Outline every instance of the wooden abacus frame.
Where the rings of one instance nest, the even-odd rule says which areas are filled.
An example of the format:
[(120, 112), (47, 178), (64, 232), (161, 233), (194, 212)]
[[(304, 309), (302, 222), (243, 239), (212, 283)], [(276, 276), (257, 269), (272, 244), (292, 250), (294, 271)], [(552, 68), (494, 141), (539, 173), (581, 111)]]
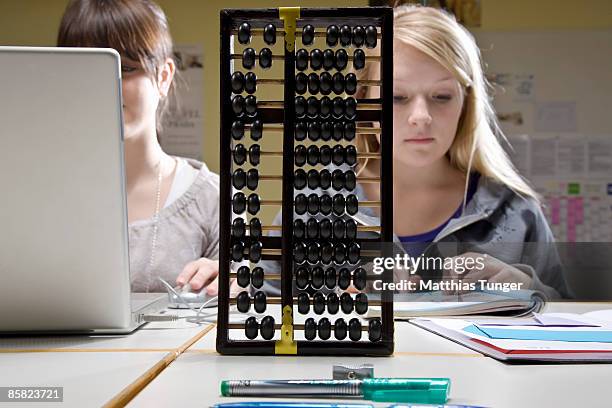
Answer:
[[(376, 26), (380, 40), (380, 63), (380, 99), (360, 99), (357, 106), (371, 106), (357, 111), (356, 121), (378, 121), (381, 126), (375, 132), (381, 134), (380, 225), (380, 239), (359, 241), (365, 253), (374, 249), (384, 256), (392, 256), (389, 249), (383, 249), (382, 243), (391, 243), (393, 239), (392, 142), (393, 136), (393, 13), (390, 7), (369, 7), (365, 8), (295, 8), (239, 10), (231, 9), (221, 10), (220, 106), (221, 110), (220, 145), (220, 242), (218, 318), (216, 348), (220, 354), (244, 355), (248, 354), (265, 355), (293, 354), (304, 355), (359, 355), (382, 356), (392, 354), (394, 329), (392, 294), (383, 292), (380, 302), (371, 302), (381, 305), (382, 335), (380, 341), (302, 341), (293, 339), (293, 330), (303, 329), (303, 325), (293, 325), (293, 314), (298, 312), (294, 305), (293, 282), (293, 223), (295, 122), (295, 38), (294, 34), (307, 24), (320, 28), (332, 24), (368, 24)], [(248, 22), (256, 35), (269, 22), (277, 26), (278, 40), (284, 43), (284, 101), (280, 109), (275, 106), (258, 107), (258, 116), (266, 125), (283, 131), (283, 172), (281, 236), (263, 236), (259, 239), (264, 249), (262, 259), (281, 259), (281, 297), (274, 302), (282, 305), (282, 325), (275, 324), (275, 329), (281, 328), (281, 340), (231, 340), (228, 330), (240, 328), (239, 324), (229, 324), (229, 307), (236, 302), (230, 299), (230, 283), (235, 274), (231, 270), (232, 180), (232, 138), (230, 133), (234, 115), (231, 102), (232, 90), (229, 82), (231, 61), (238, 56), (231, 54), (232, 35), (243, 22)], [(387, 270), (379, 277), (385, 282), (393, 282), (393, 271)], [(280, 19), (293, 14), (295, 18)]]

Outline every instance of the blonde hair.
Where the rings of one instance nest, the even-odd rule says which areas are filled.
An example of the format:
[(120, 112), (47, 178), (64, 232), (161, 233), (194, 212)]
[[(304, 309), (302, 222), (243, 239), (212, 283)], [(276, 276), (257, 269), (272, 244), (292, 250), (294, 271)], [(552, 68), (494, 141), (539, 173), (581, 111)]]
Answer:
[[(394, 39), (415, 48), (433, 59), (453, 74), (464, 90), (465, 100), (454, 140), (447, 154), (452, 166), (468, 175), (474, 170), (482, 175), (505, 185), (519, 195), (527, 196), (538, 200), (538, 195), (519, 174), (500, 143), (505, 137), (500, 128), (487, 91), (488, 84), (483, 72), (480, 52), (471, 34), (450, 15), (438, 9), (413, 5), (401, 5), (394, 10)], [(377, 152), (380, 147), (374, 134), (360, 134), (356, 141), (358, 151), (367, 152)], [(363, 70), (357, 72), (359, 79), (372, 79), (372, 65), (370, 61)], [(368, 160), (359, 162), (360, 171), (369, 168)], [(363, 86), (357, 92), (363, 98), (367, 94), (368, 88)], [(466, 176), (466, 191), (469, 178)]]

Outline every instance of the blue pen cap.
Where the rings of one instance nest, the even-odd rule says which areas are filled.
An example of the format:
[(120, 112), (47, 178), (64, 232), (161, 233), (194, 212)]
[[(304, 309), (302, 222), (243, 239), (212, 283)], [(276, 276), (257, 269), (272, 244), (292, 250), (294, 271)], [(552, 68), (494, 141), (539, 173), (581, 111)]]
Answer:
[(450, 392), (450, 378), (373, 378), (371, 379), (363, 379), (362, 388), (364, 399), (379, 402), (396, 402), (413, 403), (436, 404), (443, 404), (447, 402)]

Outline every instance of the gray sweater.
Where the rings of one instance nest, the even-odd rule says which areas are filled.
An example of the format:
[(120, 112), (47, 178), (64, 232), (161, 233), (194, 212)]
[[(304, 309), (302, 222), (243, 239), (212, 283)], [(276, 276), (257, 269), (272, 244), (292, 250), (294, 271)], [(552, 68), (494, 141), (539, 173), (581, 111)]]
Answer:
[(187, 263), (203, 257), (218, 260), (219, 247), (219, 176), (209, 170), (205, 164), (194, 160), (187, 160), (190, 165), (199, 170), (197, 177), (186, 192), (169, 205), (161, 210), (159, 214), (157, 240), (153, 267), (149, 270), (151, 255), (154, 224), (153, 218), (135, 222), (129, 225), (129, 250), (132, 290), (136, 292), (166, 292), (165, 286), (156, 278), (161, 277), (174, 286), (175, 280)]

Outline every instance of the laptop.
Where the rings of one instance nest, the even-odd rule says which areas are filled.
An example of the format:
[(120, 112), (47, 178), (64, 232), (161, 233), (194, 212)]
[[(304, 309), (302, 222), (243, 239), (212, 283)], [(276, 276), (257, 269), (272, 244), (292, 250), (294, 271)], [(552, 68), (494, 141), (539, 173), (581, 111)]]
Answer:
[(164, 308), (168, 296), (157, 294), (130, 294), (126, 192), (125, 188), (120, 65), (120, 55), (113, 49), (67, 48), (0, 47), (0, 253), (0, 332), (46, 332), (129, 333), (139, 326), (139, 315)]

